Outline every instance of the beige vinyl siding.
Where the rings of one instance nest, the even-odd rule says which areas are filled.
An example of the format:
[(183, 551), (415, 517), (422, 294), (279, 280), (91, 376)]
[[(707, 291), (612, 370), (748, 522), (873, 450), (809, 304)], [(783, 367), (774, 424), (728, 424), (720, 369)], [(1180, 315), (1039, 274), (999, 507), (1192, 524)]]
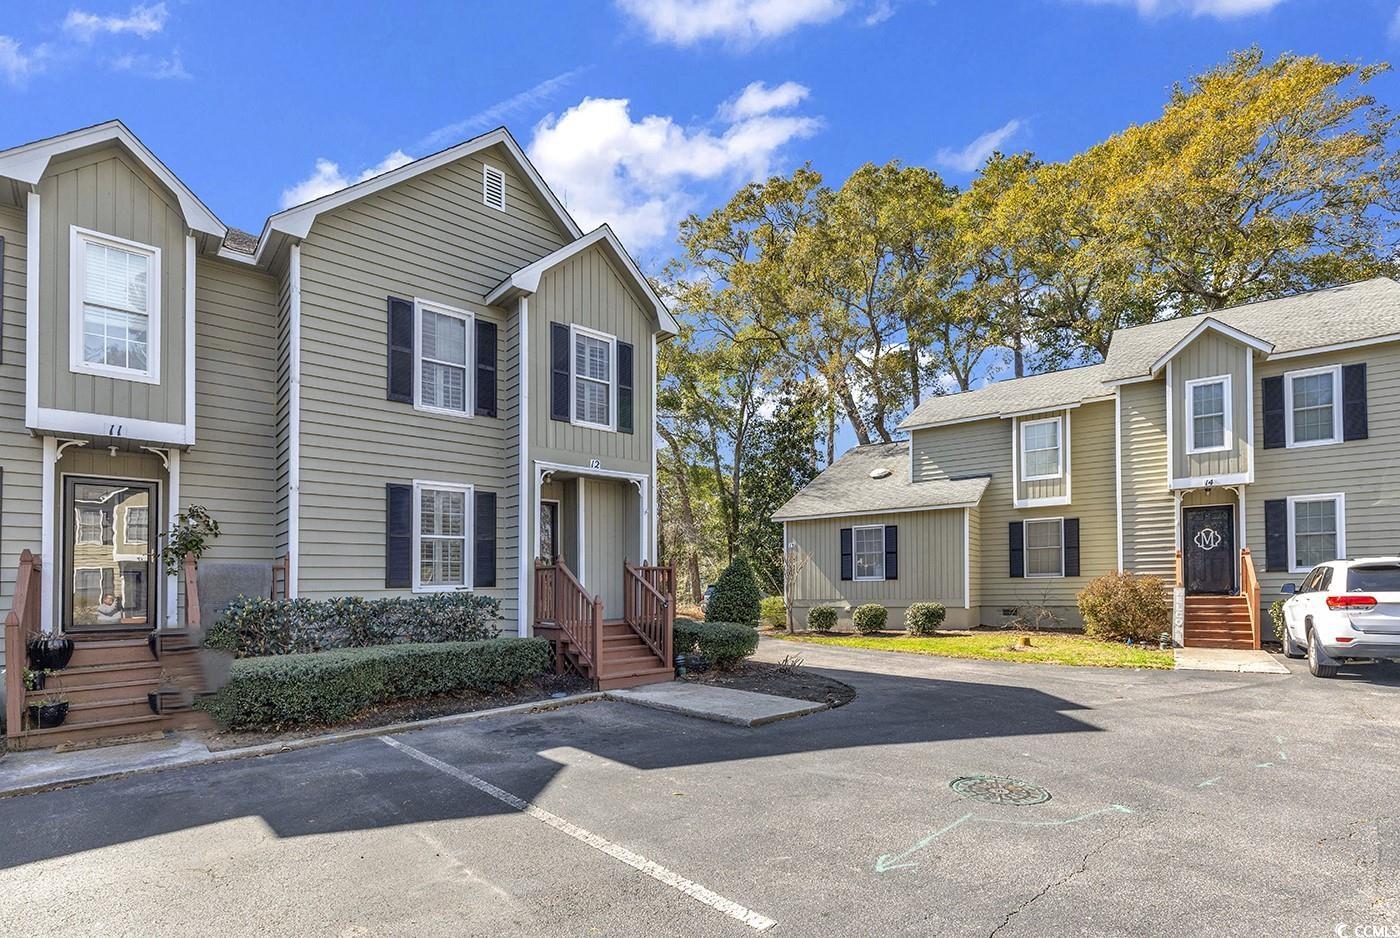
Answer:
[[(531, 347), (531, 404), (530, 433), (534, 459), (583, 466), (598, 458), (603, 468), (651, 475), (652, 393), (650, 343), (657, 324), (638, 300), (634, 289), (599, 245), (579, 253), (543, 276), (536, 294), (529, 299)], [(551, 371), (550, 326), (551, 322), (582, 326), (617, 338), (633, 346), (634, 432), (629, 434), (578, 426), (551, 418)], [(570, 388), (570, 407), (574, 406), (574, 388)]]
[[(1249, 361), (1252, 351), (1238, 342), (1214, 332), (1207, 331), (1179, 353), (1169, 364), (1172, 402), (1172, 454), (1174, 479), (1200, 479), (1248, 472), (1248, 434), (1250, 397), (1249, 386)], [(1188, 381), (1229, 375), (1231, 399), (1228, 403), (1232, 426), (1225, 439), (1231, 448), (1225, 450), (1192, 454), (1188, 452), (1192, 429), (1187, 419), (1186, 387)]]
[(1267, 603), (1278, 597), (1278, 588), (1285, 582), (1299, 582), (1301, 574), (1266, 570), (1264, 501), (1306, 495), (1341, 493), (1345, 495), (1346, 554), (1351, 557), (1400, 554), (1400, 465), (1395, 456), (1400, 450), (1400, 344), (1393, 343), (1339, 352), (1257, 364), (1253, 397), (1256, 413), (1262, 413), (1262, 379), (1301, 369), (1358, 363), (1367, 364), (1368, 404), (1368, 439), (1301, 448), (1263, 448), (1262, 420), (1256, 420), (1256, 483), (1247, 487), (1246, 519), (1247, 535)]
[[(964, 510), (967, 514), (967, 531), (969, 564), (970, 568), (967, 578), (968, 593), (967, 604), (972, 611), (968, 616), (981, 615), (977, 611), (981, 604), (982, 559), (983, 555), (981, 540), (981, 506)], [(969, 617), (969, 624), (975, 624)]]
[[(1016, 437), (1017, 457), (1019, 462), (1017, 498), (1022, 501), (1064, 498), (1071, 490), (1072, 480), (1065, 471), (1069, 466), (1072, 454), (1065, 451), (1066, 440), (1072, 444), (1072, 415), (1068, 410), (1014, 419)], [(1026, 455), (1023, 445), (1025, 424), (1045, 419), (1054, 419), (1058, 421), (1060, 446), (1060, 472), (1058, 477), (1026, 481)]]
[(1121, 385), (1121, 451), (1123, 542), (1123, 568), (1135, 573), (1157, 575), (1170, 583), (1174, 582), (1176, 541), (1174, 500), (1169, 487), (1167, 467), (1167, 433), (1165, 380)]
[[(132, 159), (114, 147), (53, 162), (39, 183), (41, 227), (39, 403), (41, 407), (179, 424), (184, 422), (186, 226), (177, 199)], [(70, 301), (71, 227), (75, 225), (160, 249), (160, 349), (151, 351), (160, 357), (160, 384), (153, 384), (88, 374), (74, 374), (70, 369)]]
[(196, 445), (181, 456), (180, 508), (196, 504), (208, 508), (222, 528), (206, 556), (211, 560), (270, 562), (276, 554), (276, 512), (278, 499), (277, 456), (278, 312), (277, 281), (268, 275), (220, 261), (199, 260), (196, 291)]
[[(863, 603), (879, 603), (889, 610), (888, 628), (903, 629), (905, 611), (912, 602), (939, 601), (948, 607), (947, 627), (960, 627), (970, 624), (964, 605), (964, 511), (958, 508), (927, 511), (888, 513), (787, 523), (788, 537), (809, 559), (794, 581), (794, 618), (805, 627), (807, 612), (815, 605), (835, 605), (840, 619), (849, 624), (852, 610)], [(898, 526), (898, 579), (879, 581), (841, 580), (841, 529), (874, 524)]]

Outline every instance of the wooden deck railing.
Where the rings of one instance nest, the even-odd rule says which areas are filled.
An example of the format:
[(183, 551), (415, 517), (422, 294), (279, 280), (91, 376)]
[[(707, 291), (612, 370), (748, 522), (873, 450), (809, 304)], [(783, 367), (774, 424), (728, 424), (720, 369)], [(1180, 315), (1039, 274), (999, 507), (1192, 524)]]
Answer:
[(665, 666), (672, 662), (672, 633), (674, 622), (674, 591), (675, 575), (673, 567), (636, 566), (624, 561), (624, 620), (660, 659)]
[(1241, 549), (1240, 578), (1241, 594), (1247, 601), (1251, 625), (1253, 647), (1257, 649), (1261, 647), (1261, 589), (1255, 568), (1250, 548), (1246, 547)]
[(583, 663), (593, 675), (597, 674), (602, 655), (603, 619), (603, 603), (601, 598), (589, 595), (560, 556), (551, 565), (536, 560), (535, 591), (535, 622), (554, 626), (561, 630)]
[(5, 659), (5, 702), (6, 736), (17, 737), (22, 733), (25, 688), (24, 672), (27, 667), (27, 645), (29, 640), (41, 633), (41, 561), (25, 548), (20, 558), (11, 609), (5, 619), (4, 647)]

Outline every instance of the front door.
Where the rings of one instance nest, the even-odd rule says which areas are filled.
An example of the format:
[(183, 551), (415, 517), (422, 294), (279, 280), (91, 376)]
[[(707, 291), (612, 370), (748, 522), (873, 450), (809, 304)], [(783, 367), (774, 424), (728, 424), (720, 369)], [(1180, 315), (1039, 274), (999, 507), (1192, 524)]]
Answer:
[(1235, 591), (1235, 537), (1234, 510), (1231, 505), (1184, 508), (1183, 550), (1185, 563), (1185, 586), (1188, 593), (1199, 594), (1229, 594)]
[(152, 628), (156, 622), (157, 580), (154, 557), (159, 503), (157, 484), (150, 482), (66, 477), (63, 485), (62, 584), (63, 625), (65, 630), (90, 631)]
[[(547, 564), (553, 564), (558, 555), (559, 549), (559, 502), (552, 500), (541, 500), (540, 535), (539, 555), (541, 560)], [(576, 564), (578, 558), (571, 558)]]

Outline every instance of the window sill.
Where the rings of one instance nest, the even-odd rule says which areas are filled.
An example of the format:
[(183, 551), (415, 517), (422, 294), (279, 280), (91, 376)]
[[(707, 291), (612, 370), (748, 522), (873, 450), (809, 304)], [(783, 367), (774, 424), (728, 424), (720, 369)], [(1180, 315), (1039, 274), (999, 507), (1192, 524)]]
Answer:
[(1063, 478), (1063, 473), (1059, 472), (1051, 475), (1022, 476), (1019, 481), (1024, 483), (1042, 481), (1059, 480)]
[(858, 582), (886, 582), (887, 578), (883, 576), (877, 577), (871, 577), (869, 576), (863, 577), (858, 576), (853, 578), (853, 581)]
[(159, 374), (110, 366), (98, 365), (84, 362), (80, 363), (70, 362), (70, 373), (156, 385), (160, 384)]
[(418, 412), (440, 416), (451, 417), (457, 419), (468, 420), (473, 419), (476, 415), (471, 411), (461, 411), (424, 405), (414, 402), (413, 409)]
[(470, 586), (428, 586), (416, 585), (410, 590), (415, 594), (447, 593), (458, 592), (474, 592), (474, 588)]
[(574, 419), (570, 421), (570, 425), (579, 428), (596, 430), (604, 432), (617, 432), (616, 426), (599, 424)]
[(1234, 445), (1224, 444), (1205, 448), (1187, 448), (1186, 455), (1194, 455), (1207, 454), (1221, 452), (1228, 452), (1234, 449)]
[(1288, 449), (1295, 449), (1312, 448), (1321, 446), (1336, 445), (1345, 441), (1341, 439), (1332, 438), (1330, 439), (1299, 442), (1287, 442), (1285, 448)]
[(1062, 579), (1066, 578), (1063, 573), (1049, 574), (1032, 574), (1026, 573), (1023, 578), (1026, 579)]

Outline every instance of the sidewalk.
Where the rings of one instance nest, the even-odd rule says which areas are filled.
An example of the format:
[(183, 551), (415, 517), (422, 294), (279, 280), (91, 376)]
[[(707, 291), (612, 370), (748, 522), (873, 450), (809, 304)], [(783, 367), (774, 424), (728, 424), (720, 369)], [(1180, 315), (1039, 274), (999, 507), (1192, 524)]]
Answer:
[(1273, 655), (1262, 650), (1248, 649), (1178, 648), (1174, 651), (1175, 670), (1220, 671), (1248, 673), (1289, 674), (1289, 669), (1275, 659)]

